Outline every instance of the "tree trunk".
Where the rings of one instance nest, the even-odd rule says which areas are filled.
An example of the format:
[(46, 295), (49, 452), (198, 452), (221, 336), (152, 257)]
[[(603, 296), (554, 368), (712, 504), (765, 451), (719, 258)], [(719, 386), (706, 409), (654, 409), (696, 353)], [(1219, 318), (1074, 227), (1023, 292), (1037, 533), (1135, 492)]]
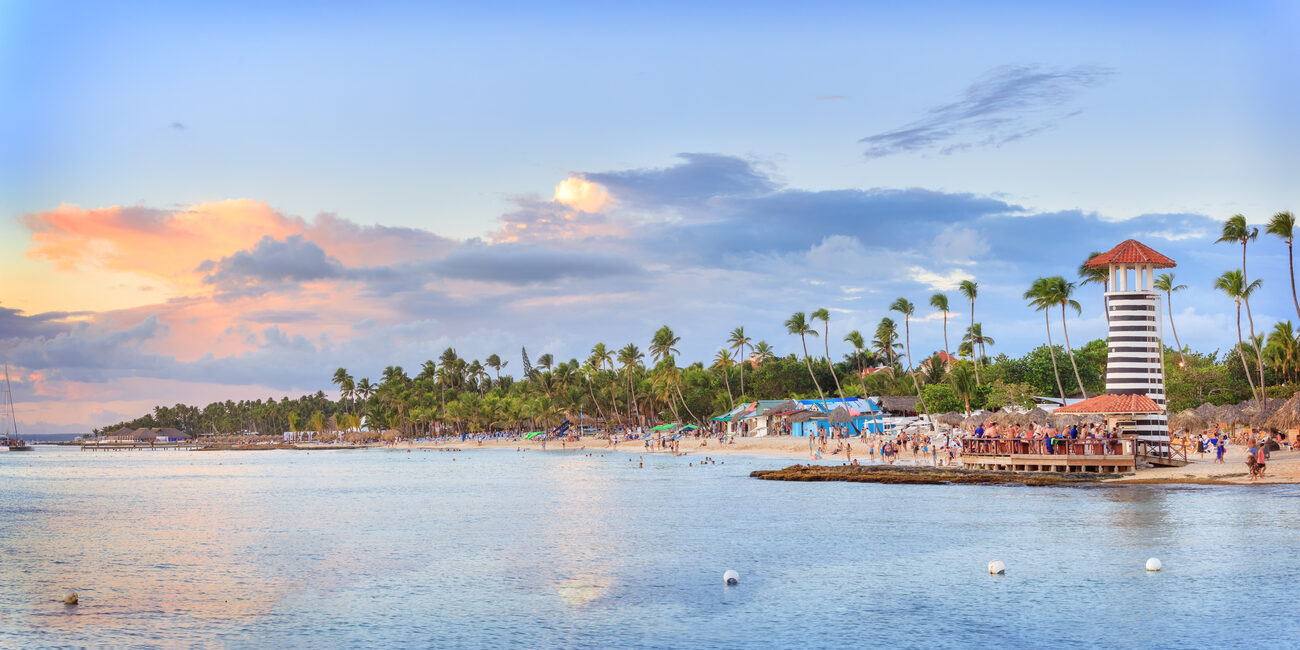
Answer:
[(1045, 311), (1045, 321), (1049, 346), (1048, 352), (1054, 369), (1054, 375), (1063, 405), (1065, 404), (1066, 398), (1065, 392), (1061, 383), (1059, 376), (1059, 369), (1055, 359), (1053, 345), (1050, 332), (1050, 322), (1046, 308)]
[(1078, 387), (1084, 399), (1088, 398), (1080, 376), (1078, 372), (1077, 367), (1068, 336), (1068, 328), (1066, 324), (1065, 304), (1062, 304), (1062, 314), (1063, 328), (1066, 345), (1069, 356)]
[(832, 362), (829, 356), (829, 344), (828, 321), (824, 330), (825, 337), (824, 343), (826, 354), (826, 359), (831, 373), (836, 385), (838, 395), (842, 403), (844, 399), (843, 391), (837, 376), (834, 370)]
[(747, 359), (744, 353), (745, 349), (745, 345), (741, 344), (740, 349), (741, 362), (740, 369), (740, 389), (743, 397), (745, 395), (744, 382), (744, 369), (747, 364)]
[(1287, 239), (1291, 287), (1293, 295), (1293, 301), (1299, 319), (1300, 317), (1300, 300), (1297, 299), (1293, 255), (1293, 241), (1291, 237)]
[(827, 408), (824, 396), (819, 384), (816, 379), (806, 347), (806, 339), (802, 333), (801, 336), (801, 341), (805, 357), (806, 365), (816, 388), (823, 408), (829, 416), (830, 411)]
[(946, 327), (947, 321), (948, 312), (945, 310), (943, 313), (943, 324), (944, 348), (945, 354), (951, 356), (951, 350), (950, 350)]
[(1244, 342), (1242, 338), (1240, 323), (1241, 308), (1240, 299), (1237, 302), (1237, 328), (1239, 343), (1238, 350), (1240, 359), (1251, 389), (1252, 397), (1257, 400), (1259, 399), (1253, 380), (1250, 373), (1250, 367), (1246, 360), (1244, 353)]
[(933, 415), (929, 410), (926, 404), (912, 365), (910, 350), (910, 317), (905, 315), (905, 347), (908, 360), (908, 372), (912, 379), (920, 403), (926, 414), (932, 432), (937, 431), (933, 419)]
[(975, 341), (975, 336), (974, 327), (975, 323), (974, 318), (974, 306), (975, 302), (972, 297), (971, 302), (971, 315), (969, 332), (971, 339), (971, 352), (974, 359), (974, 366), (977, 386), (980, 385), (980, 377), (979, 373), (980, 363), (979, 357), (982, 351)]
[(722, 369), (724, 376), (724, 381), (728, 393), (730, 408), (734, 409), (735, 405), (734, 402), (734, 398), (730, 389), (729, 382), (729, 371), (727, 367), (723, 365)]
[[(1255, 331), (1253, 324), (1253, 317), (1248, 298), (1244, 298), (1248, 319), (1250, 335), (1255, 352), (1257, 367), (1260, 377), (1259, 393), (1257, 399), (1262, 399), (1266, 397), (1266, 381), (1264, 375), (1261, 345), (1256, 345)], [(1246, 240), (1243, 238), (1242, 243), (1243, 248), (1242, 255), (1242, 268), (1243, 288), (1249, 288), (1249, 284), (1246, 272)]]

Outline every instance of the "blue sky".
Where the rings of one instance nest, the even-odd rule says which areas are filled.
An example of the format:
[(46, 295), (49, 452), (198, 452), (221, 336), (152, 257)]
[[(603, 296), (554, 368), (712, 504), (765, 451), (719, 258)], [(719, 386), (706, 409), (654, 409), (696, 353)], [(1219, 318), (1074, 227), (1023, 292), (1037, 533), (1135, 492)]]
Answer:
[[(1018, 298), (1036, 275), (1071, 274), (1084, 254), (1134, 236), (1180, 260), (1183, 342), (1202, 349), (1227, 348), (1228, 305), (1206, 286), (1239, 252), (1210, 244), (1218, 221), (1239, 211), (1258, 224), (1280, 209), (1297, 210), (1300, 78), (1294, 52), (1300, 13), (1294, 3), (1103, 3), (1064, 7), (1039, 3), (811, 3), (797, 8), (765, 3), (618, 5), (345, 5), (230, 3), (204, 5), (0, 3), (0, 96), (8, 97), (0, 129), (0, 267), (13, 319), (70, 311), (53, 331), (11, 321), (0, 346), (49, 395), (86, 395), (75, 424), (128, 412), (144, 403), (107, 390), (115, 378), (145, 381), (162, 402), (323, 388), (314, 363), (298, 374), (265, 372), (295, 350), (333, 365), (363, 364), (376, 355), (413, 367), (435, 346), (455, 345), (470, 357), (517, 351), (519, 345), (581, 357), (593, 341), (643, 341), (664, 320), (683, 333), (687, 358), (710, 357), (727, 330), (741, 323), (785, 350), (779, 324), (791, 311), (836, 307), (832, 329), (872, 328), (896, 294), (922, 305), (933, 291), (969, 275), (984, 286), (1002, 352), (1020, 353), (1039, 342), (1042, 322)], [(1281, 242), (1260, 240), (1250, 262), (1267, 284), (1254, 311), (1266, 321), (1291, 317)], [(124, 347), (115, 360), (77, 361), (50, 351), (94, 335)], [(230, 310), (224, 343), (181, 331), (204, 304)], [(140, 232), (163, 227), (182, 240), (226, 241), (199, 248), (140, 248)], [(565, 179), (595, 184), (607, 200), (579, 207), (555, 199)], [(322, 312), (322, 295), (346, 295), (375, 315)], [(1101, 314), (1092, 308), (1071, 334), (1077, 342), (1101, 334)], [(916, 325), (925, 349), (936, 349), (937, 323)], [(33, 402), (29, 420), (51, 423), (49, 412)], [(200, 215), (173, 229), (176, 214)]]

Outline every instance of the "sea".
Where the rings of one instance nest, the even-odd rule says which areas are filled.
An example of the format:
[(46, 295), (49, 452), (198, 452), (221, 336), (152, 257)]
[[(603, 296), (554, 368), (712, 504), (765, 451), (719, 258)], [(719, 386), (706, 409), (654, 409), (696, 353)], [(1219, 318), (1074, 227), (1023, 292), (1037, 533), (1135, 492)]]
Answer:
[[(0, 647), (61, 646), (295, 648), (1049, 648), (1293, 648), (1300, 644), (1300, 486), (1200, 486), (1026, 487), (774, 482), (748, 478), (750, 470), (781, 467), (793, 461), (731, 456), (700, 466), (701, 456), (673, 457), (593, 449), (543, 452), (506, 450), (165, 451), (83, 452), (74, 447), (38, 446), (34, 452), (0, 454)], [(990, 560), (1005, 562), (1006, 575), (989, 575)], [(1143, 569), (1151, 556), (1163, 561), (1162, 572)], [(739, 572), (738, 585), (723, 585), (726, 570)], [(63, 605), (68, 590), (79, 594), (80, 605)]]

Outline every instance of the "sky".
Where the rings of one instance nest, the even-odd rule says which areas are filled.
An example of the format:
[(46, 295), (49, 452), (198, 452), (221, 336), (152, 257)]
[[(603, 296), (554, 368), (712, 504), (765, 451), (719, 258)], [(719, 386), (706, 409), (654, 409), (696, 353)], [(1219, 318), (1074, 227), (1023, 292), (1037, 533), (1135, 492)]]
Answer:
[[(93, 3), (0, 1), (0, 323), (0, 358), (10, 366), (20, 429), (32, 433), (85, 431), (169, 404), (291, 396), (329, 389), (335, 367), (375, 379), (387, 364), (414, 370), (449, 346), (470, 359), (499, 353), (518, 374), (520, 350), (584, 359), (595, 342), (646, 347), (654, 330), (667, 323), (680, 335), (683, 361), (710, 359), (737, 325), (785, 355), (799, 349), (781, 325), (792, 312), (829, 308), (832, 356), (843, 356), (849, 329), (871, 333), (896, 296), (917, 304), (910, 337), (915, 356), (943, 348), (943, 317), (927, 306), (932, 293), (947, 292), (954, 308), (946, 329), (954, 349), (970, 310), (954, 288), (964, 278), (980, 283), (976, 318), (996, 341), (989, 353), (1020, 354), (1046, 341), (1044, 321), (1020, 296), (1036, 276), (1074, 275), (1086, 256), (1134, 237), (1178, 261), (1174, 319), (1182, 343), (1205, 352), (1235, 344), (1234, 305), (1212, 290), (1213, 277), (1240, 264), (1241, 247), (1215, 243), (1222, 220), (1239, 212), (1258, 225), (1280, 210), (1300, 210), (1298, 5), (1286, 2), (960, 3), (654, 3), (649, 5), (470, 3)], [(1249, 249), (1248, 275), (1264, 281), (1251, 306), (1258, 331), (1293, 317), (1285, 243), (1263, 234)], [(1074, 345), (1105, 335), (1100, 289), (1078, 288), (1083, 313), (1067, 322)]]

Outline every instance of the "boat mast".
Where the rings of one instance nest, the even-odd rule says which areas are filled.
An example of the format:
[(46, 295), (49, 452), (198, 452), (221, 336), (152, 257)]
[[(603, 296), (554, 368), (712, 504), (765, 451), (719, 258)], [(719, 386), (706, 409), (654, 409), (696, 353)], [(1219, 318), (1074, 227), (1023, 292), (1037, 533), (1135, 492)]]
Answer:
[(16, 421), (16, 415), (13, 403), (10, 383), (10, 379), (7, 364), (4, 365), (5, 378), (5, 388), (7, 405), (10, 413), (10, 417), (13, 429), (11, 434), (6, 436), (17, 437), (18, 431)]

